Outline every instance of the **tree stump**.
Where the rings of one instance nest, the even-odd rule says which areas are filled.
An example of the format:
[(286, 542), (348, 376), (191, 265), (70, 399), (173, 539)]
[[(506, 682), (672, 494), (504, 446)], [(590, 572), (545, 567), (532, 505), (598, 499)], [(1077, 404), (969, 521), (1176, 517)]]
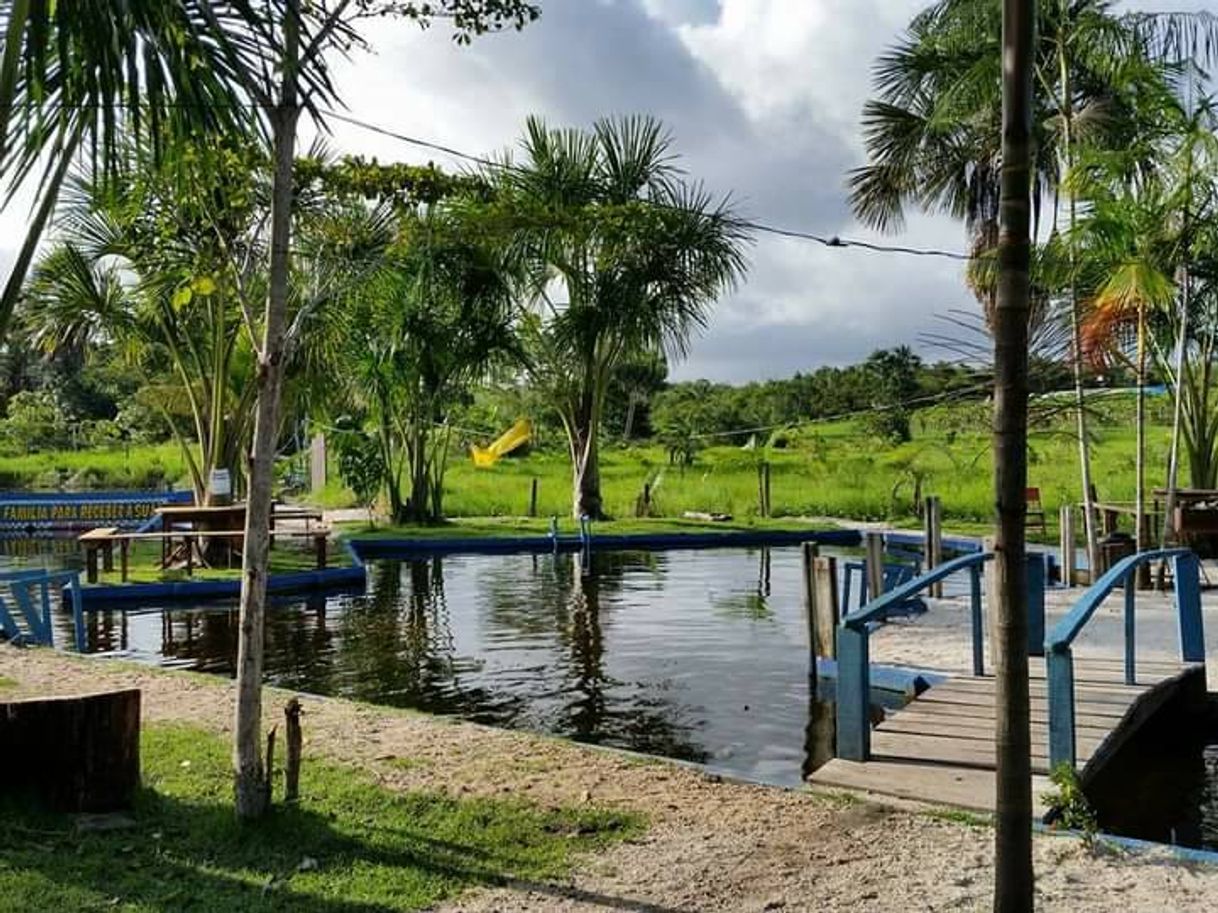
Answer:
[(0, 702), (0, 791), (7, 794), (32, 793), (52, 809), (64, 812), (107, 812), (130, 808), (140, 779), (139, 735), (140, 731), (140, 690), (133, 689), (92, 695)]

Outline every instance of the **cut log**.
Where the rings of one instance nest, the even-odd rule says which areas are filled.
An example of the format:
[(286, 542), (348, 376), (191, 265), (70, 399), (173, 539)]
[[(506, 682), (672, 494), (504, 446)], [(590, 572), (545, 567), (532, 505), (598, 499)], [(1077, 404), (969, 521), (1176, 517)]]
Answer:
[(130, 808), (140, 779), (140, 690), (136, 689), (82, 696), (0, 702), (0, 790), (7, 794), (32, 794), (56, 811), (100, 813)]

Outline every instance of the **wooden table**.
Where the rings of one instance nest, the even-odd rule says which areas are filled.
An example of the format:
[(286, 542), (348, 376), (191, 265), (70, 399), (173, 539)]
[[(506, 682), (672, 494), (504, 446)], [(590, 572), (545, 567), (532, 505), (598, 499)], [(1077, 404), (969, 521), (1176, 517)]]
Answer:
[[(167, 505), (159, 508), (153, 513), (160, 518), (163, 537), (162, 566), (168, 566), (173, 556), (169, 545), (171, 538), (168, 534), (173, 530), (174, 524), (188, 524), (192, 530), (196, 528), (218, 530), (245, 530), (247, 503), (240, 502), (228, 505)], [(277, 520), (304, 520), (307, 533), (314, 521), (320, 523), (324, 517), (318, 509), (273, 504), (270, 520), (271, 542), (273, 546)], [(235, 544), (239, 548), (243, 542), (239, 537)]]

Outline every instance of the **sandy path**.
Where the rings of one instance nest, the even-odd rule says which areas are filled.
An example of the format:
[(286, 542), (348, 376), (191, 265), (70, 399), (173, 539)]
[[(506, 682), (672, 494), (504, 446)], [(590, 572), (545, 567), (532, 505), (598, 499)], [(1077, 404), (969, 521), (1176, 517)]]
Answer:
[[(475, 891), (443, 909), (447, 911), (480, 911), (679, 913), (777, 911), (981, 910), (989, 908), (991, 830), (943, 820), (917, 810), (719, 782), (694, 771), (661, 762), (645, 763), (551, 739), (364, 706), (337, 699), (305, 698), (307, 750), (364, 767), (391, 787), (445, 791), (456, 794), (516, 794), (540, 803), (590, 803), (641, 810), (653, 824), (644, 836), (587, 861), (568, 881)], [(1039, 909), (1077, 911), (1218, 909), (1218, 869), (1195, 868), (1154, 858), (1091, 857), (1072, 839), (1042, 836), (1036, 838)], [(229, 731), (232, 691), (228, 681), (43, 651), (0, 647), (0, 674), (18, 681), (17, 695), (72, 693), (121, 686), (142, 687), (146, 720), (189, 720), (218, 732)], [(288, 693), (270, 691), (275, 714)], [(410, 766), (392, 763), (395, 758), (411, 759)]]

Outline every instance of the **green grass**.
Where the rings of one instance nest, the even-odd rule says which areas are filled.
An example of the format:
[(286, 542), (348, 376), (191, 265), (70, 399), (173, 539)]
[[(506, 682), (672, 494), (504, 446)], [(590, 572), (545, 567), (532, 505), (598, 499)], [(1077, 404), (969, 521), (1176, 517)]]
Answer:
[[(926, 409), (914, 415), (912, 441), (897, 446), (877, 440), (853, 420), (810, 425), (790, 435), (791, 446), (764, 454), (771, 464), (771, 500), (775, 517), (827, 516), (915, 524), (918, 495), (937, 494), (942, 500), (946, 528), (959, 533), (986, 533), (992, 527), (992, 449), (986, 403)], [(686, 511), (729, 513), (737, 524), (750, 524), (758, 518), (757, 451), (721, 446), (701, 450), (691, 468), (671, 467), (662, 448), (606, 446), (602, 452), (602, 491), (607, 512), (616, 518), (631, 519), (644, 484), (651, 483), (653, 515), (677, 521)], [(455, 453), (445, 483), (445, 512), (467, 530), (493, 535), (545, 529), (545, 525), (471, 525), (461, 518), (520, 517), (527, 513), (532, 479), (539, 479), (539, 517), (570, 515), (571, 471), (565, 453), (549, 451), (501, 460), (493, 469), (477, 469), (463, 454)], [(1055, 538), (1058, 506), (1081, 501), (1077, 451), (1069, 413), (1042, 419), (1029, 435), (1029, 484), (1040, 488), (1050, 540)], [(1134, 495), (1135, 435), (1128, 396), (1100, 399), (1093, 421), (1093, 473), (1102, 500), (1131, 502)], [(1170, 439), (1164, 403), (1154, 402), (1148, 429), (1147, 480), (1153, 486), (1162, 484)], [(342, 504), (342, 488), (331, 483), (324, 495), (330, 505)], [(444, 535), (460, 531), (442, 527)]]
[(458, 800), (439, 795), (389, 792), (355, 769), (306, 759), (302, 775), (302, 801), (293, 807), (277, 807), (266, 821), (242, 827), (233, 819), (230, 770), (225, 743), (205, 732), (187, 727), (158, 725), (145, 731), (142, 744), (145, 786), (136, 803), (134, 829), (104, 833), (75, 833), (70, 819), (13, 806), (0, 809), (0, 911), (124, 911), (130, 913), (277, 911), (296, 913), (364, 913), (426, 909), (472, 885), (512, 879), (530, 881), (561, 876), (579, 856), (640, 832), (643, 824), (637, 817), (592, 809), (541, 809), (516, 800)]
[(0, 690), (16, 688), (18, 683), (14, 680), (0, 674)]
[[(194, 567), (190, 576), (184, 567), (161, 568), (161, 542), (152, 540), (135, 540), (130, 547), (127, 583), (161, 583), (191, 580), (239, 580), (241, 575), (239, 556), (234, 557), (234, 567)], [(316, 558), (312, 548), (293, 541), (280, 539), (270, 553), (270, 573), (276, 574), (316, 569)], [(328, 553), (327, 567), (345, 567), (352, 563), (347, 550), (331, 540)], [(100, 569), (98, 585), (116, 585), (122, 583), (120, 558), (115, 549), (114, 570), (108, 572)]]
[(0, 488), (55, 489), (64, 479), (73, 488), (119, 489), (124, 488), (142, 489), (159, 487), (168, 481), (177, 484), (186, 482), (187, 472), (180, 447), (175, 442), (124, 448), (41, 452), (29, 454), (0, 456)]
[[(343, 535), (352, 538), (370, 539), (383, 538), (463, 538), (502, 537), (549, 534), (550, 520), (541, 518), (503, 517), (457, 517), (436, 525), (377, 525), (371, 527), (364, 523), (343, 524)], [(790, 519), (762, 519), (754, 517), (743, 521), (712, 522), (674, 518), (625, 519), (595, 523), (594, 534), (646, 534), (808, 529), (810, 525)], [(575, 520), (565, 516), (559, 519), (559, 532), (565, 535), (578, 533), (579, 527)]]

